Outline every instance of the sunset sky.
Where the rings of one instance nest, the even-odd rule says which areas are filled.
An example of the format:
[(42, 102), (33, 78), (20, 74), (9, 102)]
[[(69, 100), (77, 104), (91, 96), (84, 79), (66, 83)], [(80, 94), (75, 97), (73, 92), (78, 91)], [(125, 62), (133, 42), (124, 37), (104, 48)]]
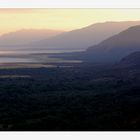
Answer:
[(127, 21), (140, 20), (140, 9), (113, 9), (0, 9), (0, 34), (1, 34), (22, 29), (48, 29), (63, 30), (67, 31), (82, 27), (87, 26), (91, 24), (99, 22), (112, 21)]

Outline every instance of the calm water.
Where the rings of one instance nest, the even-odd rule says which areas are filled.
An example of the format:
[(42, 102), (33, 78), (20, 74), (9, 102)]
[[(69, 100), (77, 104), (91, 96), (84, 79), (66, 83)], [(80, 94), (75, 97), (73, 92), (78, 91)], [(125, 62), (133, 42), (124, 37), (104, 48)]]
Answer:
[(0, 57), (0, 63), (21, 63), (19, 62), (23, 63), (30, 62), (35, 62), (31, 59), (25, 58), (20, 58), (6, 57)]
[(83, 49), (75, 50), (54, 50), (40, 49), (26, 49), (24, 50), (14, 50), (8, 51), (10, 50), (3, 50), (5, 51), (1, 50), (3, 51), (0, 50), (0, 54), (28, 54), (43, 53), (49, 53), (47, 54), (56, 53), (61, 53), (72, 52), (76, 52), (85, 51)]
[(43, 50), (35, 49), (37, 50), (24, 50), (8, 51), (0, 51), (0, 63), (21, 63), (19, 62), (24, 63), (33, 62), (40, 63), (38, 62), (43, 63), (48, 63), (53, 62), (57, 63), (58, 61), (58, 63), (63, 62), (63, 63), (67, 62), (69, 63), (74, 62), (78, 63), (80, 61), (72, 60), (74, 61), (64, 60), (53, 58), (49, 58), (47, 54), (56, 53), (73, 52), (84, 51), (82, 50), (45, 50), (41, 49)]

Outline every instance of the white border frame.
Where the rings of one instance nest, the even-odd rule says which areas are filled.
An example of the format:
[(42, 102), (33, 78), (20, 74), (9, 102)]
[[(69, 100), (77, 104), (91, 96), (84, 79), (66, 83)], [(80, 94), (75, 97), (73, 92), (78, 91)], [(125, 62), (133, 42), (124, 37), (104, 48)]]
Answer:
[(0, 3), (0, 8), (140, 8), (140, 0), (1, 0)]

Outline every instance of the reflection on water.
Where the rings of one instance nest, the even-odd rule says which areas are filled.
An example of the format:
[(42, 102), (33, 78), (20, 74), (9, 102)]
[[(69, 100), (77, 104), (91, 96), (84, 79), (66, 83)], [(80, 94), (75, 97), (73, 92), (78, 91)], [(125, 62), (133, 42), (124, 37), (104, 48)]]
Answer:
[(9, 57), (0, 57), (0, 63), (17, 63), (22, 62), (20, 63), (25, 62), (23, 63), (28, 62), (33, 62), (33, 60), (32, 59), (24, 58), (17, 58), (11, 57), (13, 58)]
[(23, 50), (10, 50), (12, 51), (6, 50), (0, 50), (0, 54), (27, 54), (42, 53), (48, 53), (46, 54), (55, 53), (59, 53), (74, 52), (80, 52), (85, 50), (81, 49), (77, 50), (78, 49), (74, 50), (61, 50), (63, 49), (59, 50), (54, 50), (40, 49), (25, 49)]

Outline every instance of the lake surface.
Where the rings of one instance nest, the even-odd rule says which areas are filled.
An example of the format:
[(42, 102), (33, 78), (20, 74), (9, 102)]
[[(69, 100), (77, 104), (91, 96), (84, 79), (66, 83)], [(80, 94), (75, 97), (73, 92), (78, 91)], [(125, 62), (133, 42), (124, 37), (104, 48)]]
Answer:
[(6, 57), (0, 57), (0, 63), (22, 63), (33, 62), (33, 60), (32, 59), (24, 58), (20, 58)]
[(78, 49), (72, 50), (61, 50), (63, 49), (56, 50), (52, 50), (48, 49), (50, 50), (44, 49), (23, 49), (25, 50), (21, 49), (23, 50), (10, 50), (12, 51), (8, 50), (0, 50), (0, 54), (28, 54), (41, 53), (45, 53), (49, 54), (54, 53), (60, 53), (75, 52), (80, 52), (85, 50), (81, 49), (77, 50)]
[(81, 61), (73, 60), (65, 60), (53, 58), (49, 58), (48, 55), (49, 54), (54, 53), (52, 54), (57, 53), (55, 54), (62, 53), (75, 52), (84, 51), (82, 50), (54, 50), (38, 49), (30, 49), (28, 50), (16, 50), (8, 51), (10, 50), (6, 51), (0, 51), (0, 63), (78, 63)]

